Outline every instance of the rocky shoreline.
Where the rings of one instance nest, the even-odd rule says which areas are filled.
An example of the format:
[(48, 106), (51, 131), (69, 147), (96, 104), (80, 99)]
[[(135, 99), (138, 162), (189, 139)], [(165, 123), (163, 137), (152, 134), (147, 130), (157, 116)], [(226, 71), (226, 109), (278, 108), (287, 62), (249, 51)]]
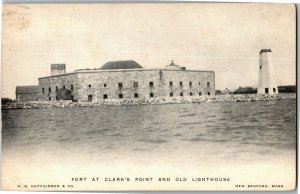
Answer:
[(2, 106), (2, 110), (15, 109), (32, 109), (55, 108), (82, 107), (106, 106), (107, 105), (147, 105), (170, 104), (179, 104), (194, 103), (217, 102), (247, 102), (264, 101), (275, 100), (292, 99), (296, 99), (296, 93), (290, 93), (286, 94), (276, 94), (272, 95), (264, 94), (253, 94), (231, 95), (204, 96), (180, 97), (161, 97), (142, 99), (108, 99), (98, 102), (83, 102), (61, 101), (55, 101), (51, 102), (47, 101), (20, 102), (8, 103)]

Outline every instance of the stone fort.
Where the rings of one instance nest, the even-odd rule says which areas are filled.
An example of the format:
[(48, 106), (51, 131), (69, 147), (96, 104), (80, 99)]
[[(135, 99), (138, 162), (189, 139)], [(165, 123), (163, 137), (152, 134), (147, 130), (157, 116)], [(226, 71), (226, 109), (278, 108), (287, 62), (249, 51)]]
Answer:
[(16, 86), (16, 100), (20, 102), (35, 101), (58, 101), (63, 100), (99, 102), (108, 99), (121, 99), (128, 98), (143, 99), (159, 97), (177, 97), (211, 95), (215, 95), (215, 71), (188, 70), (184, 67), (177, 65), (173, 62), (163, 68), (155, 69), (145, 69), (135, 61), (130, 60), (128, 61), (115, 61), (105, 63), (101, 68), (95, 69), (80, 69), (73, 72), (66, 72), (66, 64), (51, 64), (51, 75), (46, 77), (42, 77), (38, 79), (40, 85), (32, 86)]

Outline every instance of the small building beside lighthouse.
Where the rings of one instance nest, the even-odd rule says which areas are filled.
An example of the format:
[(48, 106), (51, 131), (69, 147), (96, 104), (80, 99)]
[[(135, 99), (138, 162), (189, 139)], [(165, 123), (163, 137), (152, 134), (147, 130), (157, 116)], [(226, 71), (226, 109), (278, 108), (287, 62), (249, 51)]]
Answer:
[(276, 94), (278, 93), (277, 78), (273, 62), (272, 52), (271, 49), (262, 49), (259, 54), (260, 55), (259, 68), (259, 75), (258, 88), (257, 93), (260, 94)]

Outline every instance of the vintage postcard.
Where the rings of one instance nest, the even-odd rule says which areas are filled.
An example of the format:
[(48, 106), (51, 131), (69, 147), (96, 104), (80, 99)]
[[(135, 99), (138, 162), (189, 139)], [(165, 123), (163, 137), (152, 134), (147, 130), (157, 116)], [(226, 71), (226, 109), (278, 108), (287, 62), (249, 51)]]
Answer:
[(279, 191), (295, 190), (296, 185), (296, 7), (292, 4), (250, 3), (102, 3), (94, 4), (3, 4), (1, 81), (2, 113), (2, 186), (4, 190), (37, 191)]

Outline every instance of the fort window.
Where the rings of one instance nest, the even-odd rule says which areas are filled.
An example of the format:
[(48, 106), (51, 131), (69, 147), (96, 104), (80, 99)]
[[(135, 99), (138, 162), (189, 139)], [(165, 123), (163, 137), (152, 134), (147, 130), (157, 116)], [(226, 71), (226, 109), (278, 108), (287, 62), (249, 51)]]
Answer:
[(31, 101), (31, 98), (28, 98), (28, 101)]
[(51, 87), (49, 87), (49, 93), (51, 93)]
[(91, 102), (92, 100), (92, 95), (88, 95), (88, 101)]
[(122, 99), (123, 98), (123, 94), (119, 94), (119, 98)]
[(265, 93), (268, 94), (269, 92), (268, 93), (268, 88), (265, 88)]
[(89, 84), (88, 87), (91, 88), (91, 84)]
[(201, 96), (201, 92), (199, 92), (199, 96)]
[(173, 97), (173, 93), (171, 91), (170, 96), (171, 97)]
[(65, 86), (63, 86), (63, 89), (65, 89)]
[(51, 101), (51, 97), (49, 97), (49, 101)]
[(183, 92), (182, 93), (181, 91), (180, 96), (183, 96)]
[(56, 85), (56, 93), (58, 91), (58, 87)]
[(277, 89), (273, 88), (273, 92), (276, 92), (276, 90)]
[(190, 92), (190, 96), (194, 95), (192, 94), (194, 93)]
[(171, 80), (170, 82), (170, 87), (174, 86), (173, 85), (173, 82)]
[(191, 87), (192, 86), (192, 82), (189, 82), (189, 86)]
[(106, 85), (108, 84), (104, 84), (104, 87), (108, 86)]
[(210, 92), (206, 93), (209, 95), (210, 95)]
[(73, 102), (73, 96), (72, 94), (71, 99)]
[(260, 66), (260, 70), (262, 68), (261, 64)]
[(73, 85), (71, 85), (71, 89), (73, 92)]
[(56, 101), (59, 100), (58, 96), (56, 96)]
[(138, 82), (134, 82), (134, 87), (138, 87)]
[(210, 82), (207, 82), (207, 87), (211, 86), (210, 85)]
[(139, 98), (138, 93), (134, 93), (134, 98), (138, 98), (138, 96)]
[(150, 97), (154, 97), (154, 93), (150, 93)]
[(124, 86), (123, 85), (122, 83), (118, 83), (119, 90), (120, 89)]
[(38, 98), (35, 98), (36, 101), (38, 101)]
[(153, 82), (149, 82), (149, 86), (152, 87), (153, 87)]
[(44, 88), (42, 88), (42, 93), (44, 93)]
[(201, 82), (199, 82), (199, 85), (201, 85)]
[(182, 81), (180, 81), (180, 87), (184, 86), (183, 85)]
[(107, 99), (108, 97), (107, 93), (106, 95), (105, 93), (103, 96), (103, 99)]

